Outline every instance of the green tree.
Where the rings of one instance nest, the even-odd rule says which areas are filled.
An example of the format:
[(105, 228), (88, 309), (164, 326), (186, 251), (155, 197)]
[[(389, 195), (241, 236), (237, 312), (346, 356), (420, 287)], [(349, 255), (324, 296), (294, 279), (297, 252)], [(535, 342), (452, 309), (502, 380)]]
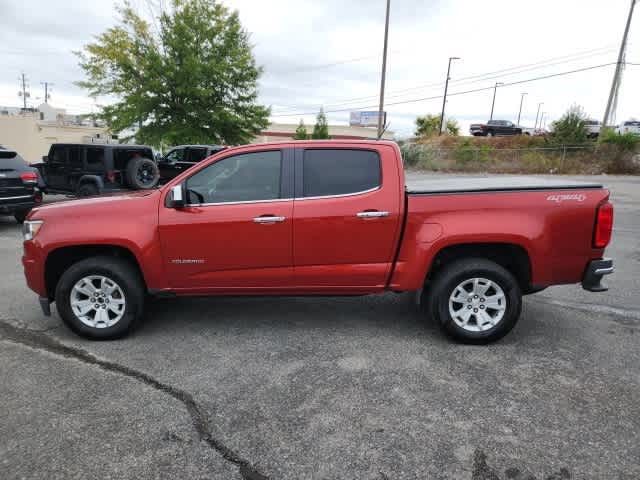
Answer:
[(103, 108), (100, 115), (115, 133), (137, 125), (136, 141), (155, 145), (189, 143), (246, 143), (268, 125), (269, 109), (257, 104), (257, 81), (261, 73), (254, 60), (248, 34), (242, 27), (237, 12), (231, 11), (216, 0), (172, 0), (172, 8), (153, 19), (155, 28), (137, 14), (128, 2), (118, 8), (121, 17), (118, 25), (107, 30), (77, 53), (86, 78), (78, 84), (88, 90), (91, 96), (106, 95), (116, 97), (116, 102)]
[(313, 129), (312, 136), (313, 139), (328, 139), (330, 138), (328, 129), (328, 125), (326, 117), (324, 113), (323, 108), (321, 108), (316, 118), (316, 122)]
[(307, 140), (309, 137), (309, 135), (302, 119), (301, 118), (299, 125), (296, 130), (293, 139), (296, 140)]
[(562, 117), (552, 123), (552, 128), (551, 139), (554, 143), (561, 144), (572, 144), (572, 145), (588, 143), (588, 131), (585, 123), (586, 117), (583, 108), (577, 105), (572, 105)]
[[(428, 114), (421, 117), (417, 117), (415, 121), (416, 125), (416, 129), (414, 135), (418, 137), (429, 137), (438, 135), (440, 128), (440, 115)], [(458, 122), (454, 119), (447, 119), (443, 133), (454, 136), (459, 135), (459, 130), (460, 130)]]

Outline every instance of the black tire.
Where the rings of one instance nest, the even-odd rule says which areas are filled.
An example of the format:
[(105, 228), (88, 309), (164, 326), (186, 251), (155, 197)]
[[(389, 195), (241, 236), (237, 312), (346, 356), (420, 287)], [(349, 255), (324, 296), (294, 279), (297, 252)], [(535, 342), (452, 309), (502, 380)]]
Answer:
[(138, 190), (142, 190), (154, 188), (158, 183), (160, 176), (159, 169), (156, 163), (149, 159), (140, 157), (131, 159), (128, 164), (126, 170), (126, 180), (130, 188)]
[(14, 212), (14, 217), (18, 224), (22, 224), (25, 220), (30, 211), (31, 210), (22, 210)]
[[(97, 340), (108, 340), (120, 338), (133, 331), (141, 319), (143, 311), (145, 294), (144, 282), (133, 265), (122, 259), (105, 256), (97, 256), (82, 260), (74, 264), (63, 273), (56, 287), (55, 297), (57, 310), (64, 323), (75, 333), (88, 339)], [(77, 282), (90, 275), (98, 275), (106, 277), (117, 284), (121, 289), (124, 295), (125, 304), (122, 316), (114, 325), (100, 328), (90, 326), (82, 322), (76, 315), (71, 306), (71, 292)]]
[(495, 135), (495, 133), (491, 131), (490, 131), (488, 132), (487, 133), (487, 137), (494, 137)]
[[(522, 295), (520, 287), (515, 277), (507, 270), (494, 262), (480, 258), (469, 258), (456, 261), (444, 267), (437, 275), (427, 293), (427, 310), (438, 322), (444, 332), (452, 338), (462, 343), (475, 344), (487, 344), (498, 340), (511, 331), (520, 317), (522, 305)], [(494, 282), (503, 290), (506, 302), (506, 309), (501, 320), (494, 326), (484, 331), (470, 331), (459, 326), (452, 317), (449, 310), (449, 300), (456, 287), (465, 281), (473, 278), (483, 278)]]
[(95, 183), (91, 182), (87, 182), (80, 184), (77, 190), (77, 197), (86, 197), (95, 196), (99, 194), (99, 190)]

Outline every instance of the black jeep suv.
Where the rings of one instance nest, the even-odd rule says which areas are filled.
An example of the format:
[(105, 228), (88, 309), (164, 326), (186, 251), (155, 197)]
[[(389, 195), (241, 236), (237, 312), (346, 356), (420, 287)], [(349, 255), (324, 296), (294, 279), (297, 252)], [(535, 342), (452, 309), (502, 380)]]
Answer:
[(38, 188), (38, 178), (37, 171), (29, 166), (15, 151), (6, 149), (0, 146), (0, 215), (13, 215), (18, 222), (22, 223), (32, 207), (39, 205), (42, 201), (42, 194)]
[(44, 180), (46, 192), (69, 193), (81, 196), (90, 196), (121, 189), (131, 189), (136, 190), (153, 188), (158, 184), (159, 176), (158, 166), (153, 160), (153, 150), (148, 146), (99, 144), (53, 144), (47, 156), (43, 157), (43, 163), (34, 165), (40, 172)]

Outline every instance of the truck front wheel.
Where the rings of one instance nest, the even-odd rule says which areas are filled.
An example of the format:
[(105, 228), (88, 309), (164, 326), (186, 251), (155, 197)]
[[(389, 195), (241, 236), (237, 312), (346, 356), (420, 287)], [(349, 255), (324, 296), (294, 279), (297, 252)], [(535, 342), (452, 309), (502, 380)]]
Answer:
[(522, 293), (516, 278), (507, 270), (494, 262), (479, 258), (470, 258), (456, 261), (444, 267), (437, 275), (430, 291), (429, 311), (433, 314), (445, 333), (456, 340), (464, 343), (479, 344), (486, 344), (502, 338), (514, 327), (520, 316), (522, 303)]
[(105, 340), (123, 337), (133, 329), (141, 317), (144, 300), (144, 286), (139, 274), (131, 264), (119, 258), (104, 256), (98, 256), (85, 259), (74, 264), (63, 273), (58, 283), (55, 296), (57, 309), (61, 318), (68, 327), (77, 334), (86, 338), (97, 340)]

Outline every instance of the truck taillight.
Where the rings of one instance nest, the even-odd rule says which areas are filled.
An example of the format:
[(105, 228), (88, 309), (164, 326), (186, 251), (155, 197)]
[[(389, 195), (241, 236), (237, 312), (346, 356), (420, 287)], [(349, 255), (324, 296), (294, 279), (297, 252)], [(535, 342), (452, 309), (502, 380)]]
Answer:
[(595, 248), (605, 248), (609, 243), (612, 235), (614, 212), (613, 205), (607, 201), (599, 206), (597, 212), (593, 243)]
[(116, 172), (112, 170), (110, 170), (106, 172), (106, 177), (109, 182), (114, 183), (116, 180)]
[(21, 181), (25, 184), (37, 184), (38, 180), (37, 174), (34, 172), (24, 172), (20, 174)]

